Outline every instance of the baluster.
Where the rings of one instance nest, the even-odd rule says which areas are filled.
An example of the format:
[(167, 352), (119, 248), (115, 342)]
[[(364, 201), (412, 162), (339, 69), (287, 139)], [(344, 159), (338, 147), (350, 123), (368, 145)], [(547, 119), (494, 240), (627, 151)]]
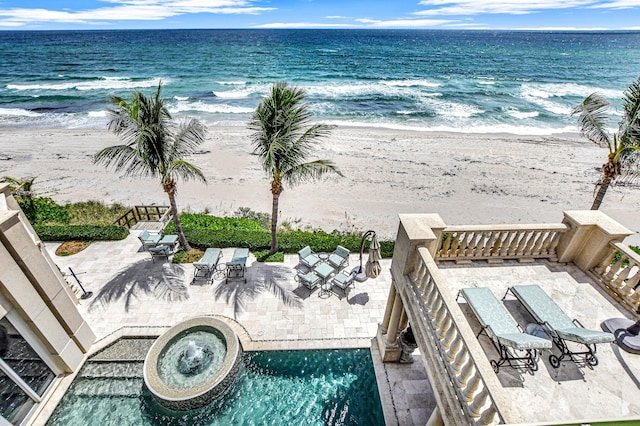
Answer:
[(467, 254), (467, 250), (470, 244), (470, 242), (474, 234), (472, 231), (465, 231), (464, 234), (464, 238), (461, 242), (461, 244), (459, 250), (458, 249), (460, 256), (458, 257), (465, 257)]
[(523, 255), (532, 255), (533, 253), (533, 248), (539, 235), (539, 232), (535, 231), (530, 231), (530, 237), (526, 245), (523, 250)]
[(469, 404), (474, 398), (475, 394), (479, 388), (481, 383), (481, 379), (479, 374), (476, 369), (475, 373), (471, 376), (467, 386), (461, 390), (462, 399), (465, 403)]
[(441, 330), (438, 336), (439, 341), (443, 341), (446, 335), (447, 335), (453, 324), (451, 316), (448, 315), (445, 320), (441, 328)]
[(439, 295), (438, 293), (438, 297), (435, 298), (434, 303), (429, 313), (429, 319), (430, 319), (432, 323), (432, 327), (435, 328), (435, 322), (440, 311), (443, 305), (443, 300)]
[(451, 373), (454, 378), (459, 376), (464, 366), (470, 359), (469, 353), (467, 348), (465, 347), (455, 359), (451, 366), (452, 368)]
[(527, 247), (530, 239), (532, 236), (532, 232), (530, 231), (525, 231), (524, 230), (522, 239), (520, 241), (516, 250), (516, 256), (520, 256), (524, 255), (525, 251), (525, 247)]
[(523, 232), (519, 231), (515, 231), (515, 234), (512, 240), (507, 253), (508, 256), (512, 256), (516, 254), (521, 239), (523, 239), (525, 235)]
[(428, 274), (424, 277), (423, 281), (423, 285), (418, 292), (419, 298), (424, 301), (426, 301), (426, 294), (427, 296), (429, 290), (433, 285), (433, 280), (432, 275)]
[(595, 273), (601, 276), (604, 276), (607, 270), (607, 269), (611, 264), (617, 252), (615, 248), (610, 246), (610, 251), (601, 264), (600, 264), (594, 269)]
[(443, 240), (442, 248), (440, 254), (441, 257), (449, 257), (450, 255), (449, 249), (450, 249), (452, 241), (453, 235), (454, 234), (450, 233), (445, 232), (443, 235), (444, 242)]
[(455, 237), (455, 238), (452, 244), (450, 252), (449, 257), (458, 257), (459, 253), (458, 248), (460, 244), (460, 239), (465, 237), (464, 236), (464, 232), (459, 233), (459, 232), (454, 233)]
[(543, 254), (542, 251), (542, 247), (548, 236), (548, 233), (545, 231), (539, 231), (538, 235), (538, 239), (537, 239), (535, 244), (532, 248), (532, 251), (531, 249), (533, 255), (538, 255)]
[(495, 232), (493, 241), (490, 243), (489, 248), (488, 256), (495, 257), (499, 256), (500, 251), (502, 247), (503, 241), (505, 235), (504, 231), (500, 231), (502, 232)]
[(447, 358), (446, 358), (449, 364), (453, 363), (456, 358), (458, 357), (461, 352), (463, 352), (463, 343), (464, 343), (462, 338), (457, 338), (454, 342), (447, 354)]
[(557, 255), (556, 250), (561, 238), (563, 234), (563, 232), (554, 232), (554, 235), (550, 245), (549, 244), (548, 251), (547, 251), (549, 255), (553, 255), (554, 259)]
[(489, 399), (489, 395), (486, 389), (487, 388), (483, 388), (477, 396), (473, 400), (469, 406), (470, 416), (476, 419), (480, 417), (486, 404)]
[(448, 332), (449, 331), (442, 341), (442, 351), (446, 354), (448, 354), (451, 349), (453, 343), (459, 335), (457, 327), (453, 327), (449, 328)]
[(616, 288), (622, 291), (625, 286), (625, 282), (624, 282), (627, 278), (630, 272), (630, 264), (628, 264), (627, 267), (623, 267), (612, 282), (611, 283), (612, 287)]
[(500, 257), (504, 257), (508, 255), (510, 245), (515, 234), (515, 232), (513, 231), (507, 231), (504, 240), (500, 249), (499, 255)]
[(609, 270), (606, 274), (603, 275), (603, 278), (608, 281), (611, 282), (614, 278), (619, 272), (622, 267), (623, 260), (627, 258), (627, 257), (621, 253), (620, 254), (619, 259), (613, 264), (611, 266)]
[(484, 411), (481, 416), (478, 422), (482, 425), (487, 425), (492, 424), (497, 422), (496, 416), (498, 415), (497, 410), (494, 404), (490, 404)]
[(444, 322), (448, 315), (448, 311), (445, 304), (444, 305), (443, 300), (440, 296), (439, 301), (441, 302), (438, 311), (435, 316), (434, 321), (433, 327), (436, 331), (440, 329), (440, 328)]
[(459, 376), (454, 379), (454, 381), (458, 387), (458, 388), (462, 389), (466, 387), (470, 378), (471, 378), (475, 370), (475, 366), (473, 362), (467, 362), (464, 366)]
[(480, 256), (484, 247), (485, 237), (484, 232), (480, 231), (476, 231), (472, 239), (468, 252), (468, 256), (473, 257), (477, 255)]

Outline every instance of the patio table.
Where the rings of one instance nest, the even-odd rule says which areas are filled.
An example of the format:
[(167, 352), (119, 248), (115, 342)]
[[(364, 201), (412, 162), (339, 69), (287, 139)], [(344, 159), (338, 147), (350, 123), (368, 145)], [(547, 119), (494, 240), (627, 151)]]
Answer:
[(170, 247), (172, 251), (175, 251), (176, 246), (178, 242), (178, 236), (176, 235), (166, 235), (162, 237), (162, 238), (158, 243), (159, 246), (166, 246)]
[(326, 282), (328, 277), (332, 275), (335, 271), (335, 269), (330, 265), (329, 264), (324, 262), (320, 262), (319, 264), (314, 267), (314, 271), (321, 277), (323, 281), (323, 286)]

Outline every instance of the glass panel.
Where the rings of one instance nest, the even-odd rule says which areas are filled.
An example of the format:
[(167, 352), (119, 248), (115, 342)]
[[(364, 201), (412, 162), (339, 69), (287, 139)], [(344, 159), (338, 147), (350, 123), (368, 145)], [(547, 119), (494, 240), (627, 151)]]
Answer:
[(13, 381), (0, 370), (0, 415), (13, 424), (18, 424), (25, 416), (34, 403)]
[[(54, 378), (54, 374), (28, 343), (9, 322), (6, 318), (0, 319), (0, 356), (38, 395), (42, 396)], [(8, 343), (3, 345), (4, 341), (8, 337)]]

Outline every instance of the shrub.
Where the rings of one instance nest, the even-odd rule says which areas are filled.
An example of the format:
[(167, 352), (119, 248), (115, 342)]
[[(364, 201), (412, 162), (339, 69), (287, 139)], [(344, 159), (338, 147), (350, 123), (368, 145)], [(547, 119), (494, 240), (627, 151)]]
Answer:
[(18, 197), (16, 200), (27, 217), (28, 220), (33, 224), (38, 223), (67, 224), (71, 221), (71, 217), (65, 208), (57, 204), (51, 198), (45, 197), (39, 197), (33, 198), (33, 210), (29, 204), (29, 200)]
[(97, 225), (56, 225), (34, 224), (33, 226), (40, 239), (44, 241), (66, 241), (77, 240), (86, 241), (109, 240), (121, 240), (126, 238), (129, 234), (128, 228), (112, 225), (103, 226)]
[(122, 205), (117, 203), (112, 205), (108, 205), (101, 201), (93, 200), (80, 202), (66, 203), (64, 207), (71, 217), (71, 224), (111, 225), (129, 209)]
[[(252, 219), (227, 217), (223, 218), (203, 214), (181, 213), (180, 218), (183, 228), (188, 229), (213, 231), (232, 230), (259, 231), (266, 231), (258, 221)], [(175, 233), (175, 226), (172, 221), (165, 229), (165, 233)]]
[(263, 250), (261, 251), (254, 252), (254, 253), (258, 262), (284, 262), (284, 253), (282, 252), (277, 252), (272, 255), (269, 255), (269, 250)]

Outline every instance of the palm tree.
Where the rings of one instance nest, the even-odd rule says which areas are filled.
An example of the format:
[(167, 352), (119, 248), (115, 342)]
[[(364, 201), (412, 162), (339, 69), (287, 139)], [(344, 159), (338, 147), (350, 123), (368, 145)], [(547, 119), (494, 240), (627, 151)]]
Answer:
[(175, 200), (177, 186), (176, 179), (181, 178), (186, 181), (193, 178), (206, 183), (205, 177), (198, 167), (184, 160), (186, 156), (194, 153), (197, 148), (204, 140), (206, 129), (197, 119), (188, 119), (176, 126), (172, 123), (170, 113), (164, 105), (164, 101), (161, 97), (161, 83), (159, 83), (155, 96), (151, 99), (139, 92), (134, 93), (130, 102), (118, 97), (112, 97), (110, 101), (118, 107), (108, 111), (109, 120), (108, 129), (120, 137), (124, 144), (104, 148), (94, 155), (93, 162), (107, 166), (114, 165), (116, 171), (123, 171), (125, 175), (159, 177), (163, 188), (169, 198), (171, 212), (181, 246), (186, 251), (192, 250), (182, 228)]
[(290, 86), (285, 82), (278, 82), (273, 85), (269, 96), (262, 100), (249, 121), (249, 128), (254, 131), (252, 136), (254, 153), (260, 156), (263, 168), (271, 179), (272, 204), (271, 227), (271, 254), (278, 251), (277, 232), (278, 210), (279, 198), (284, 189), (284, 184), (294, 185), (307, 180), (318, 178), (331, 171), (341, 176), (343, 175), (332, 162), (327, 160), (306, 161), (316, 140), (329, 134), (332, 127), (324, 124), (310, 124), (311, 114), (305, 102), (306, 94), (302, 89)]
[(640, 173), (639, 161), (640, 153), (640, 77), (638, 80), (629, 85), (623, 96), (623, 116), (619, 124), (618, 131), (611, 136), (607, 130), (607, 114), (610, 104), (601, 94), (594, 93), (585, 98), (582, 103), (573, 109), (572, 115), (578, 114), (578, 122), (581, 128), (581, 134), (593, 142), (601, 146), (607, 147), (609, 151), (607, 161), (602, 167), (603, 175), (597, 184), (598, 190), (592, 205), (591, 209), (596, 210), (600, 207), (607, 190), (611, 183), (619, 178), (624, 178), (631, 180), (637, 178)]

